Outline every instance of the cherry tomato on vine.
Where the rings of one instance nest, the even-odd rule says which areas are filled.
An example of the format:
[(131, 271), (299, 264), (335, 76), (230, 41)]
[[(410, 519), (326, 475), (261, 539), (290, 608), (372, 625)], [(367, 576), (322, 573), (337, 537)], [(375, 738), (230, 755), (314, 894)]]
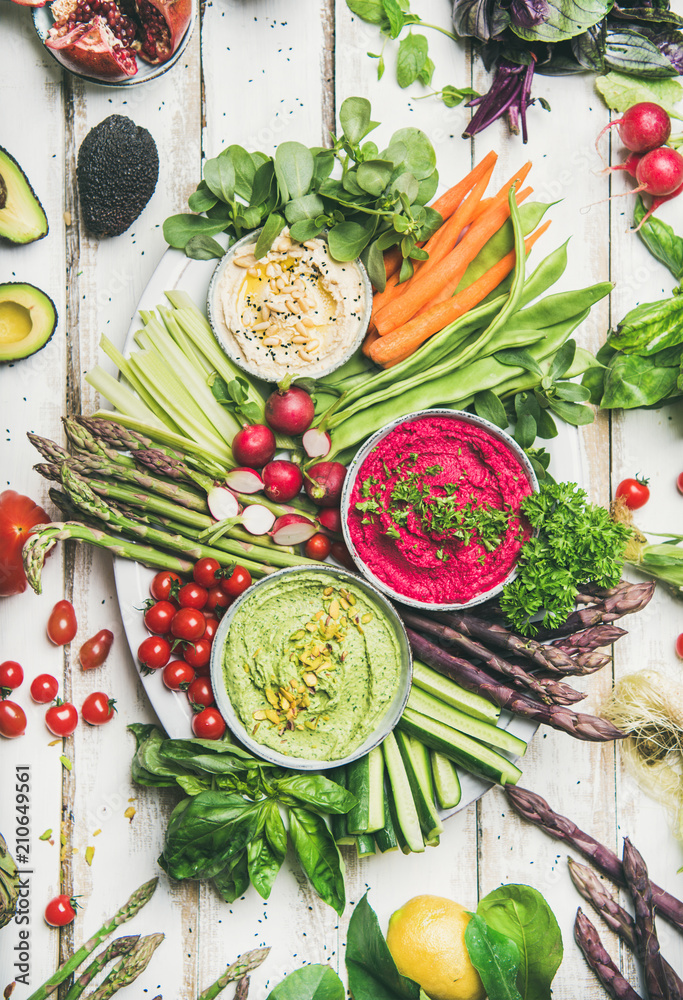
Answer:
[(320, 533), (316, 533), (305, 543), (305, 554), (308, 558), (322, 561), (326, 559), (331, 552), (332, 544), (331, 540), (324, 534)]
[(635, 478), (628, 478), (618, 484), (614, 497), (622, 499), (625, 504), (629, 509), (634, 510), (638, 509), (645, 505), (649, 499), (650, 495), (650, 491), (648, 486), (649, 480), (639, 476)]
[(66, 926), (74, 920), (78, 906), (75, 898), (71, 897), (67, 894), (62, 894), (49, 901), (45, 909), (44, 916), (45, 921), (49, 926), (58, 927)]
[(220, 565), (216, 560), (209, 557), (202, 557), (195, 565), (193, 571), (193, 578), (196, 583), (205, 588), (209, 588), (213, 587), (219, 582), (221, 569)]
[(225, 590), (223, 581), (217, 585), (210, 588), (208, 594), (207, 602), (204, 608), (204, 612), (213, 611), (217, 608), (224, 610), (232, 603), (233, 597)]
[(82, 706), (81, 715), (85, 722), (92, 726), (101, 725), (111, 720), (115, 713), (115, 701), (107, 696), (104, 692), (94, 692), (87, 696)]
[(110, 651), (114, 640), (114, 635), (110, 630), (102, 629), (93, 636), (85, 641), (81, 647), (79, 653), (79, 658), (82, 669), (87, 670), (93, 669), (100, 666), (105, 662)]
[(75, 612), (72, 604), (66, 600), (61, 600), (56, 603), (49, 617), (47, 627), (47, 636), (54, 645), (64, 645), (72, 641), (77, 631), (77, 624)]
[(59, 685), (57, 679), (53, 676), (49, 674), (40, 674), (31, 682), (30, 691), (31, 696), (34, 701), (40, 704), (46, 704), (54, 700), (57, 694)]
[(141, 665), (149, 670), (155, 670), (164, 667), (169, 661), (171, 654), (171, 646), (166, 638), (158, 636), (148, 636), (139, 646), (137, 655)]
[(197, 738), (210, 739), (220, 739), (224, 734), (226, 730), (226, 724), (217, 708), (208, 707), (192, 717), (192, 731)]
[(15, 690), (22, 684), (24, 677), (24, 672), (22, 667), (17, 661), (7, 660), (0, 664), (0, 694)]
[(147, 629), (151, 632), (158, 635), (166, 635), (170, 630), (171, 622), (177, 610), (176, 605), (167, 600), (161, 600), (150, 606), (144, 613), (144, 623)]
[(78, 713), (74, 705), (64, 701), (48, 708), (45, 715), (46, 726), (55, 736), (64, 737), (71, 735), (76, 728), (78, 721)]
[(213, 617), (206, 617), (206, 623), (205, 632), (203, 638), (212, 643), (219, 624), (218, 619)]
[(208, 589), (194, 582), (190, 582), (181, 587), (178, 594), (178, 602), (181, 608), (185, 607), (200, 610), (206, 605), (208, 597)]
[(677, 655), (683, 660), (683, 632), (677, 637), (675, 646)]
[(215, 700), (210, 680), (206, 677), (199, 676), (190, 685), (187, 691), (188, 698), (191, 704), (195, 705), (199, 705), (205, 708), (215, 705)]
[(171, 632), (177, 638), (189, 642), (193, 642), (199, 639), (204, 635), (205, 629), (205, 618), (201, 611), (191, 608), (180, 608), (175, 614), (171, 623)]
[(187, 645), (183, 652), (183, 660), (200, 673), (205, 670), (209, 664), (211, 652), (211, 642), (205, 638), (201, 638), (191, 645)]
[(6, 738), (16, 738), (24, 735), (27, 721), (25, 713), (22, 707), (14, 702), (6, 699), (0, 701), (0, 735)]
[(166, 665), (163, 670), (162, 679), (166, 687), (174, 691), (187, 690), (196, 677), (195, 672), (189, 664), (182, 660), (173, 660)]
[(249, 571), (242, 567), (237, 565), (230, 576), (225, 578), (222, 585), (227, 594), (234, 598), (238, 596), (251, 586), (252, 580)]
[(183, 581), (178, 575), (170, 571), (161, 571), (155, 575), (150, 585), (150, 594), (156, 600), (168, 600), (172, 593), (175, 584), (182, 586)]
[(678, 475), (677, 480), (677, 488), (679, 492), (683, 495), (683, 472)]

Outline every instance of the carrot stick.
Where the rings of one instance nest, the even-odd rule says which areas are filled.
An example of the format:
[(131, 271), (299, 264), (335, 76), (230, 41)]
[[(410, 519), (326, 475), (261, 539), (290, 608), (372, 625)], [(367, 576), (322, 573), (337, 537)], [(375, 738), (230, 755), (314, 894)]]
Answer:
[(486, 211), (493, 205), (493, 198), (486, 198), (481, 200), (479, 204), (475, 210), (472, 221), (477, 218)]
[(368, 328), (362, 347), (362, 351), (366, 356), (370, 356), (370, 351), (372, 346), (379, 337), (376, 329), (372, 323), (371, 323)]
[(388, 249), (384, 254), (384, 259), (386, 278), (388, 279), (400, 270), (403, 258), (401, 253), (400, 246), (397, 245)]
[[(381, 365), (388, 366), (407, 356), (415, 350), (428, 338), (476, 306), (508, 276), (515, 266), (515, 251), (511, 250), (470, 286), (445, 301), (433, 305), (402, 326), (374, 342), (368, 353), (372, 360)], [(527, 254), (540, 236), (546, 231), (550, 224), (550, 219), (524, 240)]]
[[(388, 303), (373, 316), (373, 321), (379, 333), (384, 334), (406, 323), (447, 284), (458, 284), (468, 266), (483, 246), (504, 223), (509, 215), (509, 205), (505, 202), (493, 206), (469, 227), (468, 231), (459, 244), (426, 274), (411, 282), (404, 293)], [(533, 190), (529, 188), (515, 196), (518, 204)]]

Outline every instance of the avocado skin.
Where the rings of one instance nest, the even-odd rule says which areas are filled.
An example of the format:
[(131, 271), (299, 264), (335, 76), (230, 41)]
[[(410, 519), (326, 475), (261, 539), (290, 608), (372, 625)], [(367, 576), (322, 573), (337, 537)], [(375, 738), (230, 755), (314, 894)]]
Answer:
[(16, 221), (24, 224), (24, 232), (17, 229), (13, 230), (11, 221), (0, 214), (0, 240), (16, 245), (24, 245), (44, 238), (49, 230), (48, 220), (43, 207), (20, 164), (4, 147), (0, 146), (0, 213), (6, 209), (14, 212)]
[(92, 234), (100, 236), (117, 236), (125, 232), (139, 216), (152, 196), (157, 183), (159, 163), (156, 144), (150, 133), (125, 116), (111, 115), (96, 126), (86, 135), (79, 149), (77, 165), (77, 178), (82, 217), (86, 227)]
[(15, 302), (28, 308), (32, 307), (36, 309), (34, 325), (29, 336), (14, 344), (3, 344), (0, 340), (0, 364), (9, 363), (29, 357), (41, 350), (51, 339), (57, 327), (58, 315), (54, 302), (45, 292), (30, 283), (22, 282), (0, 283), (0, 304), (6, 301)]

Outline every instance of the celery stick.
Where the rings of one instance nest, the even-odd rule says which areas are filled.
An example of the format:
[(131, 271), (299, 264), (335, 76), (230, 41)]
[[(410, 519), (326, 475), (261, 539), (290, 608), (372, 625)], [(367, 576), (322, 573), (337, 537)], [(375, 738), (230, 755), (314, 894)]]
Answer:
[(117, 410), (126, 415), (134, 418), (160, 430), (161, 426), (156, 417), (140, 398), (135, 395), (110, 374), (99, 366), (95, 366), (86, 376), (86, 381), (114, 406)]
[(102, 335), (100, 342), (100, 346), (103, 351), (117, 366), (121, 374), (161, 423), (165, 424), (175, 431), (181, 430), (170, 419), (168, 415), (159, 404), (153, 394), (149, 392), (132, 367), (129, 361), (120, 353), (106, 336)]
[[(189, 465), (193, 455), (198, 453), (197, 442), (187, 437), (175, 433), (164, 427), (159, 426), (155, 421), (142, 419), (125, 413), (119, 410), (115, 414), (116, 421), (122, 425), (145, 436), (150, 438), (155, 442), (186, 453)], [(206, 448), (201, 453), (202, 459), (210, 459), (217, 463), (222, 469), (234, 468), (236, 463), (228, 449)], [(92, 416), (105, 419), (112, 419), (112, 412), (105, 410), (99, 410)], [(113, 380), (118, 387), (120, 384)]]

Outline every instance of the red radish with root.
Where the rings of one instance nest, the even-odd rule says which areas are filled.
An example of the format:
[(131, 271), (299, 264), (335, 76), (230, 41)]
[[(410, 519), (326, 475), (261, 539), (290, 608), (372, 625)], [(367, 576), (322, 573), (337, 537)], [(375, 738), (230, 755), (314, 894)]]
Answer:
[(303, 448), (309, 458), (323, 458), (331, 451), (331, 439), (328, 432), (318, 427), (311, 428), (304, 433), (302, 439)]
[(290, 435), (300, 435), (309, 428), (314, 418), (314, 404), (310, 395), (300, 387), (288, 385), (292, 377), (289, 376), (278, 385), (278, 389), (267, 399), (265, 406), (265, 417), (269, 425), (279, 433)]
[(272, 430), (266, 426), (261, 424), (245, 425), (235, 436), (232, 443), (233, 456), (240, 466), (244, 466), (260, 468), (272, 460), (276, 450), (276, 441)]
[(263, 480), (256, 470), (249, 468), (236, 468), (231, 470), (225, 477), (225, 483), (231, 489), (241, 493), (252, 494), (261, 490), (264, 486)]
[(659, 197), (654, 197), (650, 208), (638, 225), (633, 231), (637, 232), (657, 209), (663, 204), (682, 194), (683, 194), (683, 182), (677, 189), (670, 194)]
[(621, 164), (609, 167), (607, 167), (602, 173), (608, 173), (620, 171), (627, 171), (631, 176), (636, 177), (637, 169), (643, 154), (637, 153), (630, 153), (626, 160)]
[(667, 146), (663, 146), (652, 150), (643, 155), (638, 164), (635, 175), (639, 185), (632, 193), (644, 192), (657, 197), (672, 195), (683, 183), (683, 156), (677, 151)]
[(291, 461), (277, 460), (269, 463), (262, 469), (265, 495), (272, 500), (286, 502), (298, 495), (303, 485), (303, 474), (300, 467)]
[(267, 508), (260, 504), (252, 504), (245, 508), (241, 517), (241, 522), (243, 526), (250, 534), (259, 535), (267, 534), (273, 526), (276, 519), (274, 514)]
[(342, 526), (341, 513), (339, 508), (324, 508), (319, 512), (318, 519), (322, 527), (327, 531), (335, 535), (342, 535)]
[(310, 499), (319, 506), (326, 507), (338, 507), (340, 501), (343, 484), (347, 469), (339, 462), (319, 462), (306, 471), (305, 490)]
[(281, 516), (275, 521), (271, 534), (273, 541), (279, 545), (295, 545), (308, 541), (317, 531), (317, 525), (304, 515), (292, 513)]
[(239, 507), (237, 499), (231, 491), (225, 487), (217, 486), (210, 491), (207, 497), (207, 502), (211, 515), (218, 521), (236, 517), (239, 513)]
[(656, 103), (650, 102), (640, 102), (628, 109), (620, 119), (616, 119), (603, 128), (596, 140), (596, 147), (603, 134), (613, 127), (617, 127), (621, 141), (629, 149), (638, 153), (645, 153), (663, 145), (668, 139), (671, 133), (671, 121), (666, 111)]

